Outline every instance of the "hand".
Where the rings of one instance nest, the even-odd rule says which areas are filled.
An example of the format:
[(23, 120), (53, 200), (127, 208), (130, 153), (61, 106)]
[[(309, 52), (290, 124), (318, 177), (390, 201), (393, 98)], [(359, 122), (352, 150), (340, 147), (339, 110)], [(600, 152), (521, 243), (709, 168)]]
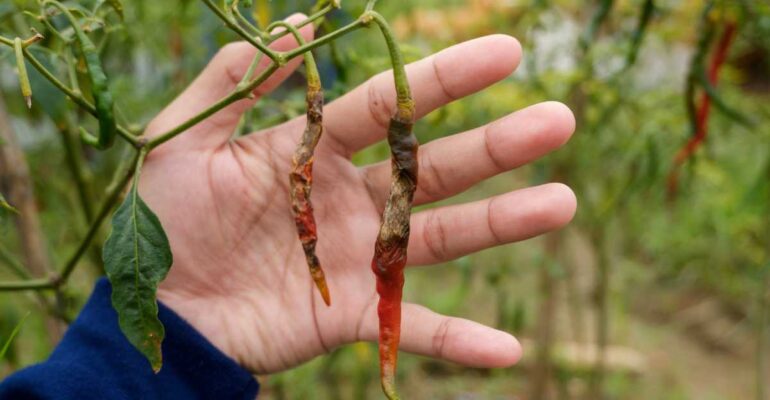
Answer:
[[(159, 299), (186, 319), (220, 349), (255, 374), (271, 373), (291, 368), (342, 345), (360, 340), (376, 341), (378, 336), (375, 283), (369, 266), (389, 183), (389, 161), (359, 168), (350, 163), (351, 154), (386, 138), (384, 125), (392, 114), (395, 94), (390, 72), (382, 73), (325, 108), (325, 133), (316, 151), (313, 198), (319, 229), (318, 253), (330, 287), (333, 306), (326, 308), (311, 280), (291, 214), (287, 182), (293, 152), (304, 128), (304, 117), (233, 140), (231, 136), (242, 113), (255, 103), (251, 100), (241, 100), (155, 150), (146, 161), (139, 190), (167, 230), (175, 263), (159, 290)], [(563, 145), (574, 131), (574, 117), (564, 105), (544, 102), (512, 114), (486, 126), (425, 144), (419, 152), (420, 178), (415, 205), (431, 203), (457, 194), (482, 180), (530, 162)], [(413, 267), (447, 261), (490, 247), (526, 239), (563, 226), (573, 217), (577, 203), (570, 189), (559, 183), (515, 191), (480, 201), (419, 212), (413, 216), (408, 260)], [(519, 63), (521, 48), (513, 37), (493, 35), (457, 45), (407, 67), (420, 116), (509, 76)], [(520, 359), (520, 345), (511, 335), (467, 320), (439, 315), (417, 305), (404, 303), (401, 349), (476, 367), (506, 367)], [(223, 48), (190, 87), (150, 124), (147, 135), (154, 136), (194, 115), (233, 90), (256, 52), (249, 44), (236, 42)], [(299, 60), (284, 68), (255, 91), (258, 97), (270, 92), (297, 67)], [(297, 44), (288, 36), (273, 46), (284, 51)], [(306, 28), (303, 33), (309, 40), (313, 32)]]

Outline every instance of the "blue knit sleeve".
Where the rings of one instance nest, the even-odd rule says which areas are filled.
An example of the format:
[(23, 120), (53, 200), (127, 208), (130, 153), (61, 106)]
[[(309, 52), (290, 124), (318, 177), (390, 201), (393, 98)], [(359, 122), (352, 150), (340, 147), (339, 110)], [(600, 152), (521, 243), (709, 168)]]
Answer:
[(0, 400), (53, 399), (115, 399), (245, 399), (254, 400), (260, 387), (253, 376), (217, 349), (190, 325), (168, 308), (160, 304), (159, 316), (166, 328), (166, 337), (163, 343), (164, 366), (156, 376), (141, 354), (131, 346), (119, 330), (116, 313), (110, 304), (111, 286), (103, 278), (97, 284), (93, 294), (76, 320), (69, 328), (61, 342), (47, 361), (20, 371), (6, 378), (0, 385)]

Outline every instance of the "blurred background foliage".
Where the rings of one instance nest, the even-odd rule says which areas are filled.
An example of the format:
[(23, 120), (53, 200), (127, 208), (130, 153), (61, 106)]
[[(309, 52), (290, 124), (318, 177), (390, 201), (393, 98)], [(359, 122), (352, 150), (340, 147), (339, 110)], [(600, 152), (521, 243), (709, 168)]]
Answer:
[[(474, 370), (403, 354), (398, 375), (407, 398), (474, 399), (767, 399), (768, 277), (770, 262), (770, 3), (758, 0), (716, 1), (704, 18), (707, 1), (651, 0), (390, 0), (377, 6), (395, 26), (408, 59), (416, 60), (458, 42), (495, 32), (519, 38), (526, 52), (518, 72), (487, 90), (456, 102), (424, 118), (415, 128), (422, 143), (476, 127), (542, 100), (559, 100), (571, 106), (578, 122), (577, 134), (565, 148), (538, 162), (490, 180), (441, 204), (469, 201), (538, 183), (561, 180), (574, 188), (580, 202), (576, 221), (560, 233), (478, 253), (444, 265), (410, 271), (404, 296), (440, 312), (467, 317), (513, 332), (526, 346), (522, 364), (506, 370)], [(20, 97), (12, 49), (0, 47), (0, 127), (18, 140), (29, 165), (41, 230), (45, 264), (59, 265), (78, 243), (87, 225), (88, 203), (97, 202), (123, 152), (120, 148), (98, 154), (77, 143), (77, 126), (94, 130), (95, 122), (30, 69), (35, 98), (31, 112)], [(121, 120), (138, 130), (191, 81), (221, 45), (236, 39), (201, 3), (191, 0), (157, 1), (127, 0), (123, 24), (114, 13), (102, 12), (92, 27), (116, 97)], [(30, 294), (0, 294), (0, 345), (4, 342), (28, 311), (32, 311), (0, 364), (0, 377), (48, 357), (62, 327), (48, 315), (71, 319), (84, 302), (101, 270), (97, 245), (56, 302), (55, 309), (48, 309), (49, 300)], [(376, 346), (356, 343), (297, 369), (262, 379), (264, 399), (358, 399), (379, 397)], [(388, 66), (385, 50), (373, 31), (361, 31), (317, 52), (329, 94), (334, 98)], [(737, 29), (715, 90), (725, 107), (712, 107), (706, 137), (694, 153), (678, 166), (674, 157), (694, 136), (693, 119), (686, 110), (687, 84), (699, 53), (709, 64), (720, 36), (731, 23)], [(303, 80), (299, 75), (244, 116), (238, 134), (254, 131), (303, 114)], [(0, 216), (0, 279), (14, 278), (12, 267), (29, 258), (16, 216)], [(22, 10), (38, 11), (35, 0), (4, 0), (0, 5), (0, 35), (28, 37), (31, 27), (45, 34), (46, 27)], [(313, 0), (257, 1), (247, 15), (260, 22), (310, 10)], [(32, 50), (63, 79), (71, 72), (83, 82), (83, 70), (67, 71), (61, 60), (73, 53), (47, 40)], [(321, 31), (349, 22), (363, 10), (363, 1), (350, 1), (328, 19)], [(388, 158), (387, 146), (379, 144), (354, 156), (363, 165)], [(73, 177), (67, 147), (86, 158), (86, 176)], [(713, 40), (698, 46), (708, 29), (714, 29)], [(94, 0), (78, 0), (78, 4), (92, 8)], [(0, 191), (8, 193), (7, 180), (0, 180)]]

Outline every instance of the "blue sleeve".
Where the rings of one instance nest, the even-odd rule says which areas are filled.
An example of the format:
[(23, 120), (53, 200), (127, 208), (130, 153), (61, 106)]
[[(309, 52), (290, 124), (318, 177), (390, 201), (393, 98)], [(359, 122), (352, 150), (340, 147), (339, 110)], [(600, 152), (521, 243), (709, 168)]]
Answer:
[(119, 330), (116, 313), (110, 304), (111, 287), (105, 278), (97, 283), (93, 294), (75, 322), (71, 325), (58, 346), (47, 361), (17, 372), (0, 383), (0, 400), (55, 399), (109, 399), (113, 400), (132, 399), (255, 399), (260, 387), (253, 376), (217, 349), (190, 325), (168, 308), (160, 304), (159, 316), (166, 328), (166, 337), (163, 343), (164, 365), (156, 376), (142, 355), (132, 347)]

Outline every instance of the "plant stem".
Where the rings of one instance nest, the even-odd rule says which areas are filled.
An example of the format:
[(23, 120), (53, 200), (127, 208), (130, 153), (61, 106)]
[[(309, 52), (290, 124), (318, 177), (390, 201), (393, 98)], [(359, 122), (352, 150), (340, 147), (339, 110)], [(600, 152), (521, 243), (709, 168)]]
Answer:
[[(110, 185), (111, 189), (102, 204), (99, 211), (89, 229), (85, 237), (75, 252), (69, 259), (60, 273), (58, 277), (54, 277), (56, 285), (59, 286), (67, 280), (90, 245), (91, 242), (97, 234), (101, 226), (120, 199), (123, 190), (133, 176), (134, 170), (129, 168), (119, 179), (117, 184)], [(144, 150), (135, 153), (131, 163), (135, 163), (139, 156)]]
[[(313, 14), (298, 24), (295, 25), (296, 28), (301, 28), (322, 18), (326, 16), (330, 12), (337, 8), (331, 3), (319, 11)], [(267, 38), (269, 42), (273, 42), (289, 33), (288, 31), (283, 31), (271, 35)], [(269, 25), (266, 29), (268, 33), (271, 31), (275, 24), (278, 24), (284, 21), (277, 21)]]
[(330, 42), (348, 33), (365, 26), (367, 22), (361, 19), (359, 19), (339, 29), (313, 41), (287, 52), (280, 53), (287, 61)]
[[(315, 88), (320, 88), (321, 84), (320, 77), (315, 59), (312, 54), (312, 51), (308, 51), (304, 53), (304, 60), (306, 71), (308, 86)], [(273, 24), (276, 27), (283, 27), (293, 34), (300, 46), (306, 44), (304, 39), (298, 28), (284, 21), (278, 21)]]
[(402, 108), (406, 106), (410, 107), (414, 107), (410, 88), (407, 77), (403, 56), (398, 46), (394, 33), (383, 16), (375, 11), (368, 11), (360, 18), (364, 23), (375, 22), (381, 30), (386, 42), (393, 67), (393, 71), (397, 94), (398, 107)]
[(173, 138), (192, 127), (231, 104), (237, 101), (248, 97), (251, 92), (271, 76), (278, 68), (278, 65), (274, 61), (270, 66), (248, 85), (242, 88), (236, 90), (207, 109), (178, 126), (152, 139), (146, 146), (151, 150)]
[[(69, 97), (72, 101), (92, 115), (96, 117), (97, 113), (96, 108), (81, 95), (68, 87), (43, 66), (37, 59), (28, 49), (24, 49), (24, 56), (30, 63), (37, 70), (56, 87)], [(118, 126), (117, 129), (118, 134), (135, 147), (139, 147), (141, 142), (139, 138), (135, 137), (129, 130), (122, 126)]]
[(51, 279), (37, 279), (14, 282), (0, 282), (0, 291), (5, 292), (21, 291), (32, 290), (48, 290), (55, 289), (55, 282)]
[(236, 33), (270, 58), (270, 59), (279, 64), (281, 63), (278, 53), (271, 49), (257, 38), (251, 35), (234, 20), (230, 18), (218, 7), (214, 4), (212, 0), (202, 0), (206, 6), (212, 10), (228, 27)]

